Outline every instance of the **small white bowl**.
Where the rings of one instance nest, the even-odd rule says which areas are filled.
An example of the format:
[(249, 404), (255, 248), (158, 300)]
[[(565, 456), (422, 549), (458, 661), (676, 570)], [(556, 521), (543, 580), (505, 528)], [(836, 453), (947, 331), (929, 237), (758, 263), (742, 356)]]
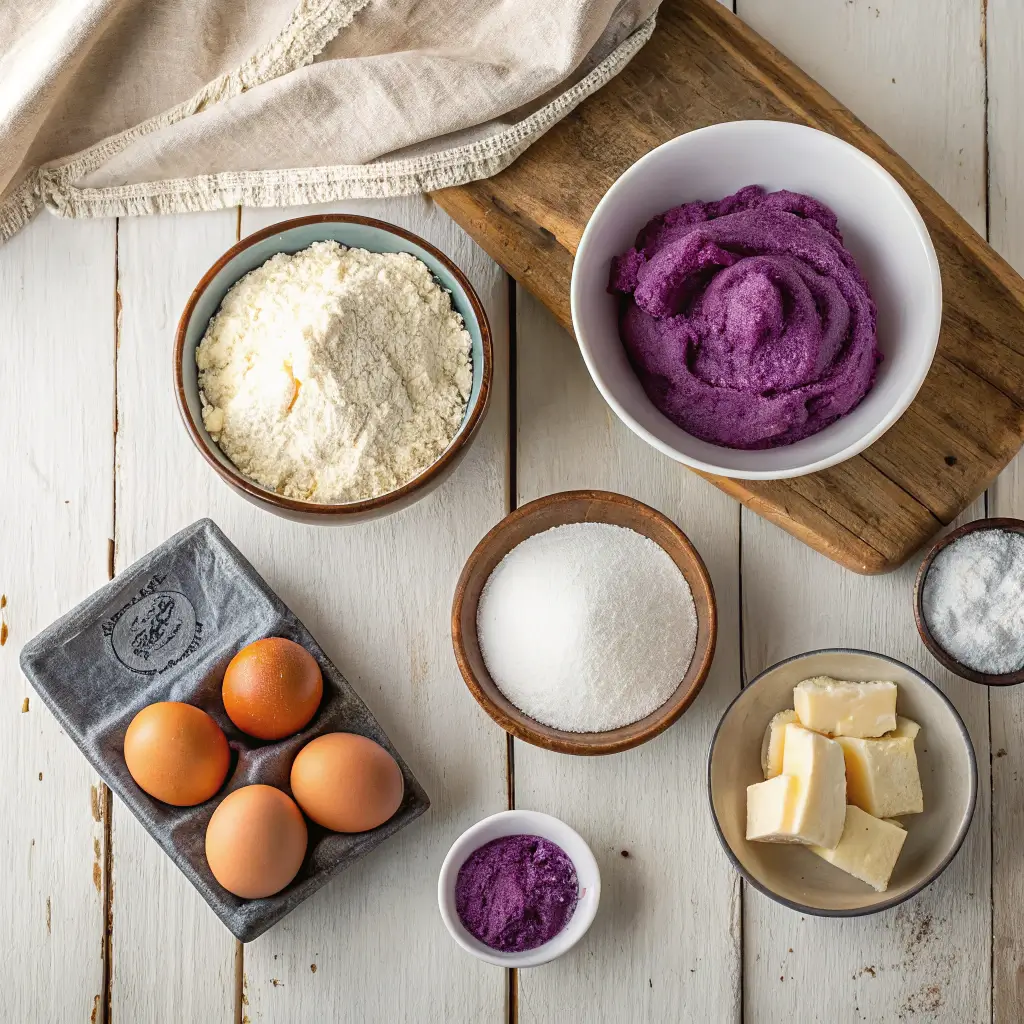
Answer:
[[(591, 216), (578, 247), (572, 272), (571, 307), (574, 330), (589, 372), (607, 402), (628, 427), (660, 451), (694, 469), (720, 476), (748, 479), (783, 479), (819, 471), (856, 455), (880, 437), (907, 409), (925, 379), (937, 347), (942, 309), (941, 282), (937, 258), (925, 224), (906, 192), (884, 168), (858, 149), (829, 134), (802, 125), (770, 121), (741, 121), (714, 125), (682, 135), (658, 147), (627, 169), (606, 193)], [(752, 184), (810, 194), (834, 210), (845, 242), (867, 280), (878, 311), (878, 339), (883, 357), (874, 386), (854, 410), (816, 434), (788, 446), (754, 451), (731, 449), (694, 438), (654, 408), (630, 365), (618, 333), (618, 298), (607, 292), (611, 259), (632, 247), (639, 231), (655, 215), (690, 200), (718, 200)]]
[[(558, 958), (574, 946), (584, 935), (594, 920), (599, 905), (601, 884), (598, 865), (588, 845), (576, 831), (555, 817), (539, 812), (523, 810), (507, 810), (482, 819), (463, 833), (451, 847), (442, 865), (438, 882), (438, 903), (442, 919), (455, 941), (465, 950), (483, 961), (506, 968), (534, 967)], [(574, 863), (579, 885), (579, 898), (573, 915), (559, 933), (541, 946), (521, 953), (506, 953), (490, 948), (471, 935), (461, 923), (456, 910), (455, 887), (459, 869), (476, 849), (497, 838), (519, 834), (540, 836), (558, 845)]]

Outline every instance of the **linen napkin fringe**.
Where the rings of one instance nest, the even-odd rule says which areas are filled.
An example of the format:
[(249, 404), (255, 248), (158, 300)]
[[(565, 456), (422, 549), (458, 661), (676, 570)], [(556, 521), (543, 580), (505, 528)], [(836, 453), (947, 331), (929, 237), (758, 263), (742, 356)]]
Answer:
[(364, 164), (221, 173), (103, 188), (80, 188), (74, 184), (137, 139), (278, 76), (309, 64), (369, 0), (301, 0), (284, 31), (236, 70), (213, 81), (182, 104), (58, 163), (35, 170), (0, 206), (0, 242), (17, 232), (43, 206), (62, 217), (109, 217), (212, 210), (234, 206), (265, 207), (303, 205), (353, 198), (384, 198), (437, 190), (492, 176), (511, 164), (521, 153), (595, 91), (612, 79), (650, 38), (656, 24), (653, 14), (580, 80), (526, 118), (482, 140), (416, 158), (385, 160)]

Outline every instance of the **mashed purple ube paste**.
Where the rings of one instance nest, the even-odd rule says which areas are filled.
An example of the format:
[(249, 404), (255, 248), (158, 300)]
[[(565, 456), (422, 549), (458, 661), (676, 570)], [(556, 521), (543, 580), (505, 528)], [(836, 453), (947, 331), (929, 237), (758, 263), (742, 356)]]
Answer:
[(635, 247), (613, 260), (608, 291), (621, 294), (620, 335), (631, 362), (649, 398), (662, 413), (693, 436), (729, 448), (760, 449), (786, 445), (812, 435), (852, 410), (872, 387), (879, 361), (875, 308), (867, 283), (843, 243), (834, 212), (812, 197), (786, 191), (770, 192), (752, 184), (717, 202), (692, 202), (669, 210), (651, 220), (638, 235)]
[(578, 899), (578, 881), (573, 863), (561, 847), (537, 835), (512, 835), (493, 840), (474, 851), (460, 868), (455, 887), (456, 909), (461, 922), (473, 936), (491, 948), (504, 952), (521, 952), (541, 946), (561, 931), (573, 913)]

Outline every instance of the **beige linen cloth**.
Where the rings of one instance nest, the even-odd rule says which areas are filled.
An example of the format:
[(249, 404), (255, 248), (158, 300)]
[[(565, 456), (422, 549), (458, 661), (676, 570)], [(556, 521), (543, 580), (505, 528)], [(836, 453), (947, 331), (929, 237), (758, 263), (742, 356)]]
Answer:
[(405, 194), (454, 185), (495, 174), (625, 65), (652, 33), (658, 0), (84, 0), (0, 0), (0, 241), (15, 233), (42, 205), (63, 216), (102, 216), (201, 210), (235, 205), (272, 206)]

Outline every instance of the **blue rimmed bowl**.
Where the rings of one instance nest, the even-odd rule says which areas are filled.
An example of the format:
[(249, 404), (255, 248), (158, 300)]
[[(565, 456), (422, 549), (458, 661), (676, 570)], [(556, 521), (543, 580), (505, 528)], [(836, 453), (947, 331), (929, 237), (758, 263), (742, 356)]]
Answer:
[[(224, 254), (204, 275), (186, 304), (177, 328), (173, 361), (176, 398), (187, 431), (202, 456), (228, 485), (252, 504), (290, 520), (321, 525), (337, 525), (381, 517), (404, 508), (428, 494), (452, 472), (463, 457), (482, 420), (492, 384), (493, 354), (490, 328), (483, 306), (466, 276), (444, 253), (413, 233), (394, 225), (358, 215), (324, 214), (280, 222), (244, 238)], [(431, 466), (399, 488), (374, 498), (350, 503), (317, 503), (285, 497), (265, 488), (243, 475), (220, 450), (203, 425), (195, 353), (208, 325), (229, 289), (240, 279), (278, 253), (298, 253), (316, 241), (334, 240), (345, 246), (381, 253), (407, 252), (421, 260), (448, 294), (472, 339), (472, 388), (463, 422), (447, 448)]]

